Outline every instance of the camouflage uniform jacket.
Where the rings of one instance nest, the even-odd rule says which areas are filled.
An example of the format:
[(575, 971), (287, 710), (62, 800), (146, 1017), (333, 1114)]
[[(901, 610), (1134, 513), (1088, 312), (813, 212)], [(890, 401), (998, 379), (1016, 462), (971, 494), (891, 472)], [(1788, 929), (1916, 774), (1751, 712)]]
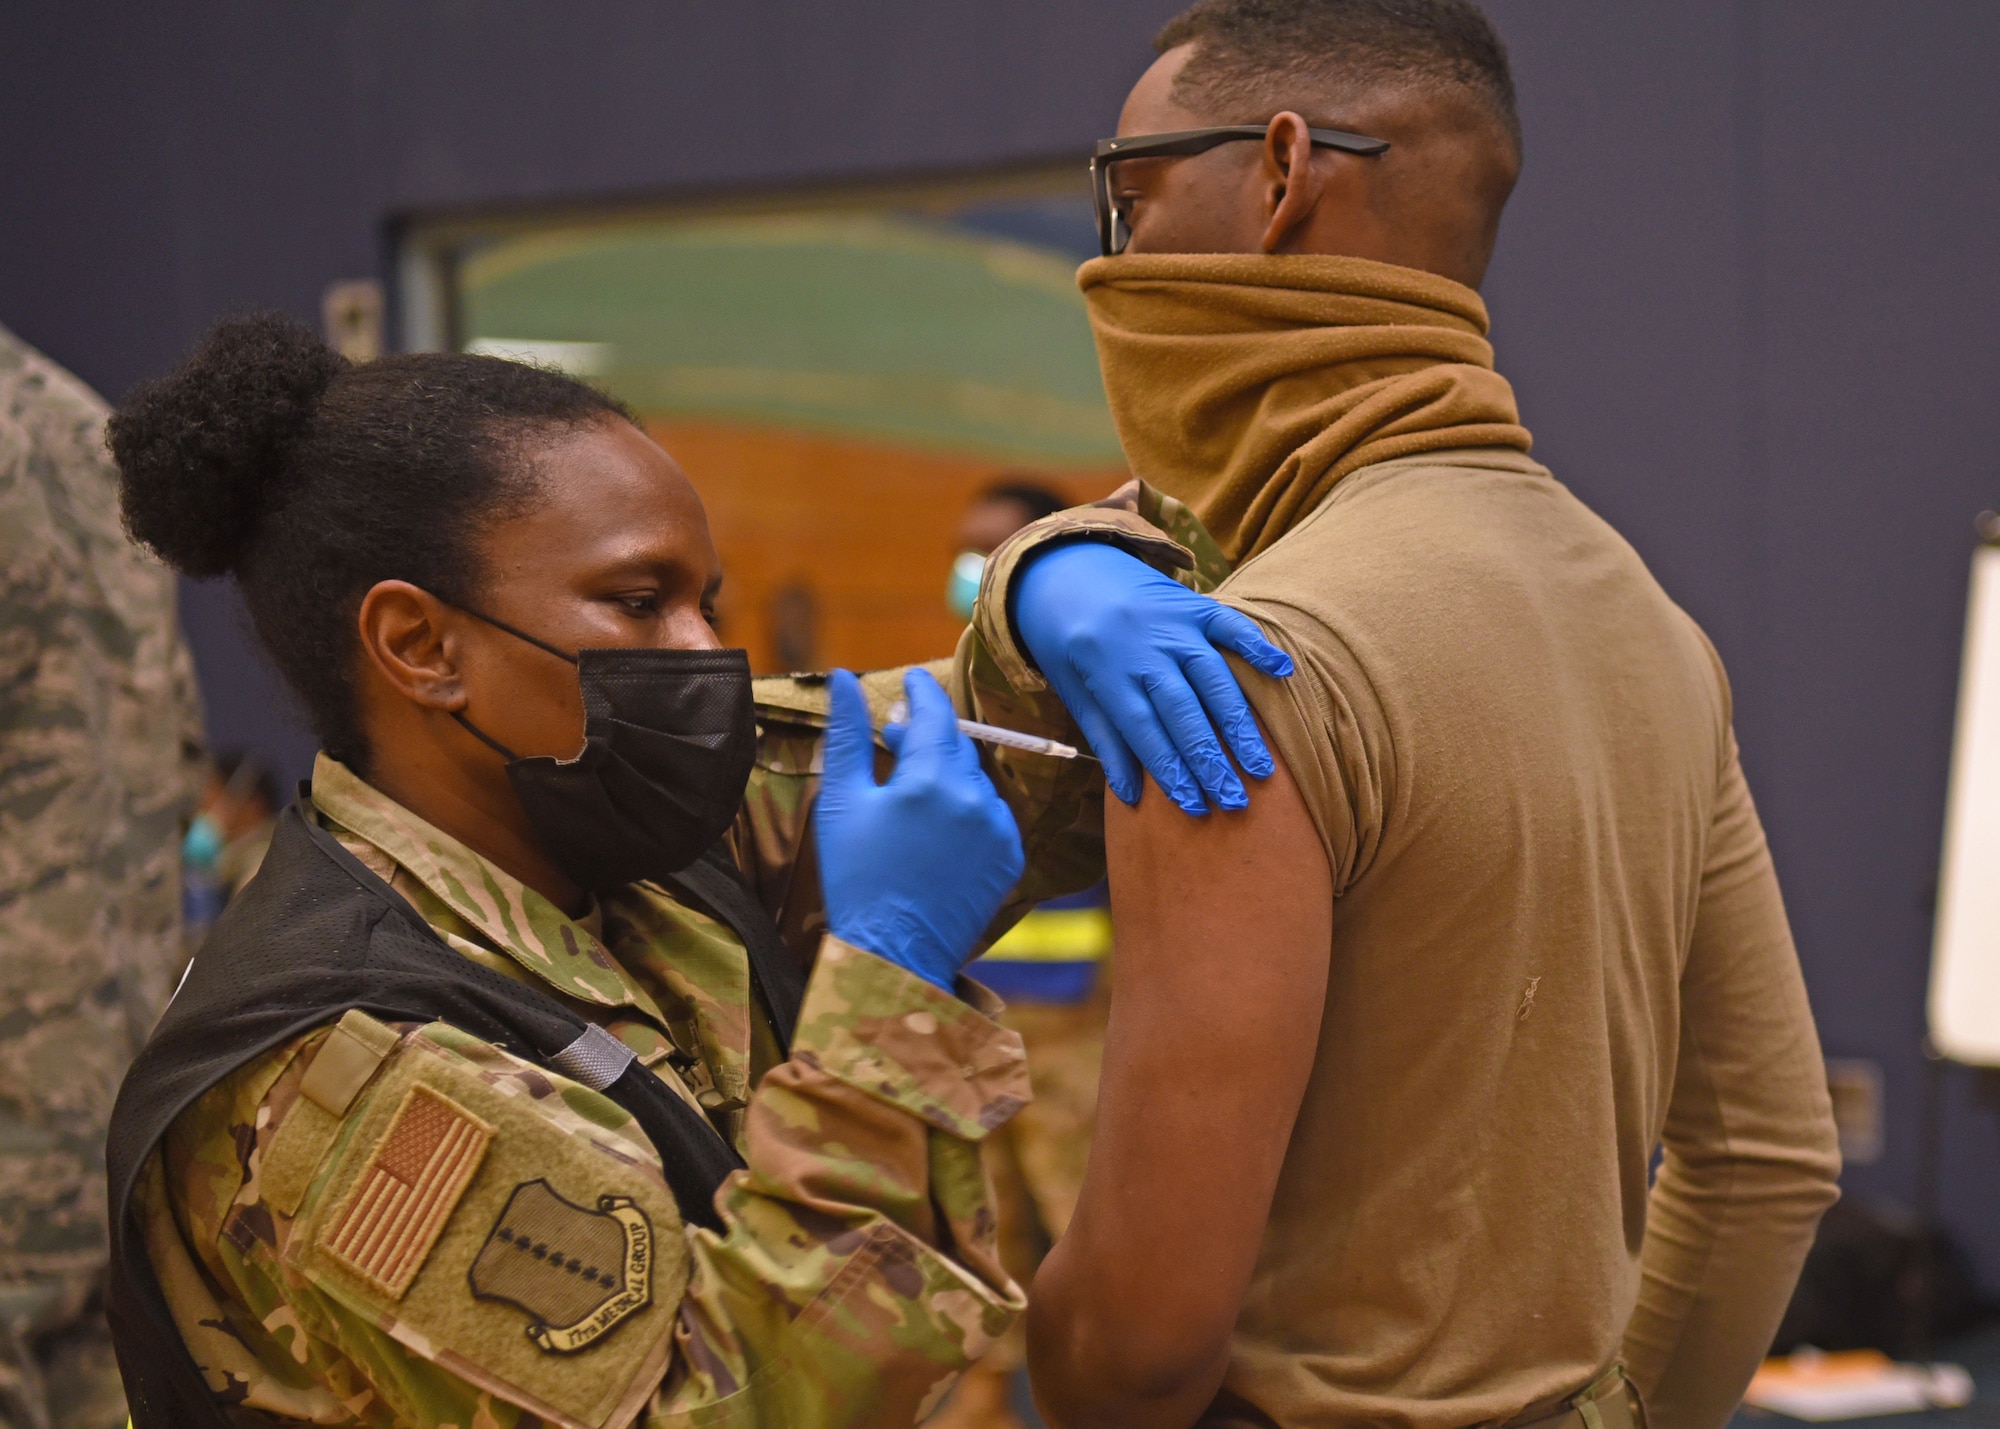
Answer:
[(119, 1081), (167, 999), (182, 958), (177, 857), (182, 827), (199, 791), (199, 712), (191, 664), (177, 625), (174, 576), (131, 544), (120, 527), (116, 472), (103, 441), (106, 406), (77, 380), (0, 328), (0, 1012), (0, 1322), (24, 1335), (64, 1322), (93, 1289), (106, 1256), (103, 1139)]
[(1023, 700), (1056, 731), (1076, 729), (1052, 698), (1032, 699), (1046, 694), (1048, 685), (1018, 644), (1006, 615), (1009, 588), (1028, 558), (1053, 542), (1085, 538), (1117, 546), (1199, 593), (1212, 594), (1230, 576), (1233, 566), (1188, 506), (1135, 478), (1099, 502), (1053, 514), (1020, 529), (991, 554), (984, 569), (981, 592), (967, 644), (976, 654), (972, 678), (982, 710), (997, 711)]
[[(139, 1188), (150, 1253), (188, 1345), (226, 1400), (282, 1417), (385, 1425), (885, 1425), (915, 1423), (1018, 1313), (1023, 1299), (1000, 1266), (978, 1142), (1028, 1097), (1019, 1039), (991, 1019), (998, 1006), (972, 983), (964, 999), (823, 935), (788, 1062), (753, 999), (746, 956), (730, 930), (648, 884), (619, 889), (576, 921), (324, 756), (312, 784), (317, 816), (467, 958), (552, 991), (617, 1037), (733, 1140), (748, 1164), (718, 1195), (727, 1235), (682, 1226), (649, 1143), (611, 1101), (442, 1024), (388, 1027), (355, 1013), (256, 1060), (210, 1090), (177, 1121)], [(807, 829), (825, 713), (825, 688), (810, 677), (759, 681), (760, 754), (735, 835), (739, 864), (793, 942), (823, 927)], [(1017, 773), (1005, 780), (1029, 835), (1031, 866), (1016, 906), (1095, 878), (1091, 773)], [(890, 671), (866, 679), (878, 722), (898, 683)], [(943, 675), (965, 699), (975, 640)]]

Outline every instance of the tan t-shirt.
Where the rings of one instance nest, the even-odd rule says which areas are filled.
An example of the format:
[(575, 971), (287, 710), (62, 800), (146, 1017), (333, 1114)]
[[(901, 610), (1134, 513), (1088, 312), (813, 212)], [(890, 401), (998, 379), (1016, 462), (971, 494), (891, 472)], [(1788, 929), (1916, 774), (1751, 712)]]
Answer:
[[(1203, 1424), (1466, 1426), (1501, 1422), (1580, 1390), (1623, 1355), (1658, 1428), (1722, 1425), (1776, 1326), (1838, 1167), (1820, 1051), (1764, 838), (1737, 761), (1726, 681), (1713, 649), (1622, 539), (1525, 454), (1486, 447), (1385, 462), (1346, 476), (1317, 509), (1224, 584), (1221, 596), (1258, 618), (1299, 663), (1295, 679), (1255, 683), (1251, 695), (1313, 814), (1335, 876), (1331, 970), (1321, 1039), (1221, 1396)], [(1665, 1155), (1649, 1198), (1649, 1164), (1664, 1139)]]

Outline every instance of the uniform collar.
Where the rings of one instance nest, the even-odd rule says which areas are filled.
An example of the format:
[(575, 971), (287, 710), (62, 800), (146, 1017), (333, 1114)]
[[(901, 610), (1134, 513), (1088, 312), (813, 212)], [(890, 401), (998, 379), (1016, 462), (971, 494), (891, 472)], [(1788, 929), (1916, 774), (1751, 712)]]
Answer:
[(625, 972), (604, 946), (602, 912), (595, 903), (583, 919), (570, 919), (544, 897), (359, 778), (343, 764), (323, 752), (316, 758), (311, 787), (312, 804), (328, 819), (382, 851), (428, 891), (533, 976), (565, 995), (603, 1006), (632, 1006), (658, 1018), (657, 1004)]

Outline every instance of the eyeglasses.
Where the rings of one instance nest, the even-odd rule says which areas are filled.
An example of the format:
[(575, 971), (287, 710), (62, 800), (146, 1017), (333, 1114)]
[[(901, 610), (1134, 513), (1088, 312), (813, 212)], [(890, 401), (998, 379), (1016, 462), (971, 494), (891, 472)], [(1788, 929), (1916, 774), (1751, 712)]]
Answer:
[[(1131, 233), (1111, 194), (1111, 165), (1126, 159), (1194, 155), (1228, 142), (1264, 138), (1269, 130), (1266, 124), (1221, 126), (1099, 140), (1089, 166), (1102, 254), (1109, 257), (1124, 251)], [(1311, 144), (1364, 156), (1379, 156), (1391, 147), (1387, 141), (1339, 130), (1309, 128)]]

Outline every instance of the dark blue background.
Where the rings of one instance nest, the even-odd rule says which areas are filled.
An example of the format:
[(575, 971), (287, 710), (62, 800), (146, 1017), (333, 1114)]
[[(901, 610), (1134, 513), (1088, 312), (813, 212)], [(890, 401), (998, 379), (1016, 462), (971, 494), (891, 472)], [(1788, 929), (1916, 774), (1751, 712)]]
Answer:
[[(1745, 757), (1767, 818), (1829, 1054), (1877, 1058), (1889, 1077), (1888, 1156), (1847, 1176), (1851, 1190), (1914, 1198), (1928, 940), (1972, 516), (2000, 499), (1993, 461), (2000, 258), (2000, 5), (1971, 0), (1492, 0), (1518, 66), (1529, 158), (1488, 287), (1502, 369), (1516, 381), (1540, 457), (1624, 530), (1714, 637), (1733, 671)], [(314, 320), (328, 281), (386, 272), (385, 218), (400, 210), (933, 171), (1082, 153), (1112, 120), (1174, 0), (872, 0), (872, 4), (414, 0), (275, 6), (241, 0), (15, 3), (0, 18), (0, 319), (112, 396), (175, 359), (218, 314), (271, 304)], [(302, 766), (309, 746), (284, 724), (280, 695), (245, 645), (226, 588), (190, 589), (187, 608), (218, 744), (262, 743)], [(1951, 1073), (1943, 1169), (1947, 1211), (2000, 1287), (2000, 1127)]]

